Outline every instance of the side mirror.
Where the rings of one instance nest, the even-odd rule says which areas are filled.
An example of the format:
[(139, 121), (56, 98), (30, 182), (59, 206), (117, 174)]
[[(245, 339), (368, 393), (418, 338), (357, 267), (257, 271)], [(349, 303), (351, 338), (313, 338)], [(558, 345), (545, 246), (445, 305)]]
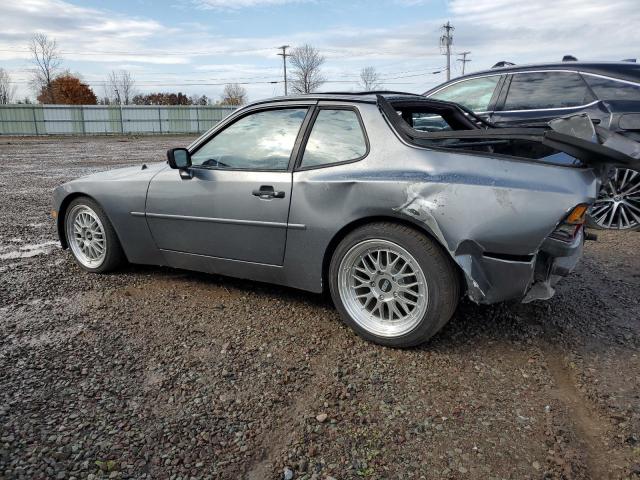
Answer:
[(188, 150), (184, 148), (174, 148), (167, 151), (167, 156), (168, 162), (171, 168), (176, 169), (188, 169), (191, 165), (191, 159), (190, 154)]

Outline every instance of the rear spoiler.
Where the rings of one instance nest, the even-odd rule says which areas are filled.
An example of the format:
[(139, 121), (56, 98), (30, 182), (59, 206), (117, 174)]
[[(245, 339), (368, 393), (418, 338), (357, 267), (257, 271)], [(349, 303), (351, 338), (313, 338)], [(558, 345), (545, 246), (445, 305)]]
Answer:
[[(415, 139), (426, 140), (460, 139), (479, 140), (521, 140), (538, 142), (555, 150), (563, 152), (591, 166), (599, 166), (610, 165), (640, 169), (640, 144), (615, 133), (596, 126), (594, 133), (588, 141), (585, 133), (584, 117), (580, 122), (566, 122), (571, 119), (557, 119), (551, 122), (549, 127), (511, 128), (490, 127), (465, 130), (433, 132), (425, 132), (414, 129), (399, 116), (393, 106), (381, 95), (377, 95), (377, 105), (393, 128), (406, 140), (410, 142)], [(594, 128), (592, 122), (585, 116), (587, 122)], [(458, 107), (453, 103), (452, 108)]]

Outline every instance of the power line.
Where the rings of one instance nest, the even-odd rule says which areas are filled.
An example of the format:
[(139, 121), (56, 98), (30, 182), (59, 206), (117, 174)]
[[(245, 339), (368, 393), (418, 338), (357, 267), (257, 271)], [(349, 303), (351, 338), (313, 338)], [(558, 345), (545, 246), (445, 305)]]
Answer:
[(282, 56), (283, 60), (283, 65), (284, 87), (284, 94), (286, 97), (288, 93), (287, 84), (287, 75), (286, 68), (287, 64), (286, 60), (289, 55), (286, 53), (286, 49), (291, 47), (288, 45), (284, 45), (277, 48), (282, 50), (282, 53), (278, 53), (279, 56)]
[[(125, 56), (148, 56), (153, 55), (164, 56), (168, 55), (173, 56), (210, 56), (218, 54), (239, 53), (246, 53), (264, 51), (270, 50), (270, 48), (256, 48), (252, 49), (233, 50), (231, 49), (217, 50), (210, 50), (197, 52), (191, 51), (171, 51), (147, 50), (138, 52), (124, 51), (60, 51), (60, 55), (80, 55), (101, 56), (99, 55), (110, 56), (120, 55)], [(14, 52), (30, 53), (30, 50), (20, 49), (0, 49), (0, 52)]]
[(470, 62), (471, 60), (466, 58), (471, 52), (470, 51), (466, 51), (458, 53), (459, 56), (463, 57), (456, 60), (462, 63), (462, 75), (466, 74), (465, 73), (465, 67), (466, 63)]
[[(223, 82), (210, 82), (188, 83), (158, 83), (136, 82), (136, 86), (157, 87), (179, 87), (202, 86), (222, 86), (231, 83), (237, 83), (241, 85), (270, 84), (279, 84), (284, 83), (283, 80), (262, 81), (246, 82), (234, 82), (232, 78)], [(355, 84), (359, 83), (355, 80), (327, 80), (323, 83), (334, 83)], [(101, 86), (109, 83), (106, 81), (85, 81), (85, 83), (96, 86)], [(10, 84), (20, 84), (25, 85), (31, 83), (28, 81), (11, 81)], [(389, 80), (399, 79), (413, 77), (422, 75), (408, 75), (406, 76), (396, 77), (388, 79)], [(395, 84), (414, 84), (414, 82), (391, 82)]]
[[(219, 54), (262, 52), (271, 50), (272, 46), (262, 48), (232, 49), (233, 48), (201, 51), (186, 51), (174, 50), (170, 51), (160, 50), (123, 51), (119, 50), (62, 50), (58, 53), (65, 55), (107, 56), (151, 56), (155, 55), (160, 56), (211, 56)], [(326, 48), (321, 51), (331, 54), (332, 53), (339, 54), (343, 57), (385, 55), (397, 55), (400, 53), (396, 50), (357, 49), (349, 48)], [(0, 49), (0, 52), (23, 53), (31, 53), (29, 49), (15, 48), (13, 49)], [(439, 54), (435, 52), (423, 52), (419, 55), (426, 56), (434, 56)], [(282, 47), (274, 47), (279, 49)]]
[[(230, 83), (237, 83), (240, 85), (265, 84), (271, 84), (284, 83), (280, 80), (267, 81), (235, 82), (231, 79), (223, 82), (209, 82), (187, 83), (166, 83), (136, 82), (136, 86), (163, 87), (172, 86), (176, 87), (183, 86), (183, 87), (190, 86), (215, 86), (226, 85)], [(99, 86), (108, 84), (109, 82), (101, 80), (91, 81), (92, 80), (82, 81), (87, 84)], [(29, 81), (11, 81), (10, 84), (29, 84)]]
[(450, 66), (451, 52), (451, 46), (453, 43), (453, 37), (451, 33), (454, 29), (448, 20), (447, 23), (440, 28), (445, 32), (440, 38), (440, 44), (441, 48), (445, 50), (444, 54), (447, 58), (446, 75), (446, 80), (449, 81), (450, 79), (451, 65)]
[[(202, 85), (224, 85), (228, 83), (255, 84), (263, 84), (284, 83), (284, 80), (276, 80), (273, 75), (256, 75), (258, 76), (235, 77), (225, 77), (203, 78), (191, 79), (187, 81), (173, 81), (173, 79), (157, 80), (137, 80), (135, 85), (144, 86), (179, 86)], [(390, 80), (424, 76), (426, 75), (442, 73), (446, 68), (433, 67), (429, 70), (419, 69), (400, 71), (392, 73), (381, 74), (381, 80), (385, 81)], [(328, 80), (328, 83), (357, 83), (360, 75), (343, 73), (337, 75), (338, 78), (334, 80)], [(83, 81), (89, 84), (97, 85), (108, 84), (107, 80), (89, 79), (84, 78)], [(27, 79), (14, 79), (9, 83), (20, 84), (27, 84), (31, 82)], [(189, 74), (183, 72), (182, 75), (185, 76)]]

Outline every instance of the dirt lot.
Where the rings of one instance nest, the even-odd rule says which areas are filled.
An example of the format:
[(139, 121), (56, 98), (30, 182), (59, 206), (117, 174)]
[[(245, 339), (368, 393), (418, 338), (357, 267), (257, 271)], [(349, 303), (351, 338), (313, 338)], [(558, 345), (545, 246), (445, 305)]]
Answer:
[(601, 233), (599, 242), (588, 244), (584, 261), (551, 301), (480, 307), (464, 301), (450, 324), (427, 346), (402, 352), (365, 343), (343, 326), (330, 303), (322, 297), (285, 288), (161, 268), (133, 266), (118, 274), (103, 276), (84, 274), (56, 243), (55, 229), (49, 217), (51, 189), (59, 183), (94, 171), (163, 159), (166, 147), (185, 145), (189, 139), (176, 137), (0, 139), (0, 405), (0, 478), (276, 478), (575, 479), (640, 478), (640, 234)]

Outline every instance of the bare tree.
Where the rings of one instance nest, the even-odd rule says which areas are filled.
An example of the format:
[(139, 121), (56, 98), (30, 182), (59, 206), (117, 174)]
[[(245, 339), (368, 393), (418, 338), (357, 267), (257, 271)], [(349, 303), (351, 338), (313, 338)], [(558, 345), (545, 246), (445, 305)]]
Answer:
[(226, 105), (231, 105), (236, 106), (243, 105), (247, 100), (247, 93), (246, 89), (237, 83), (231, 84), (226, 84), (224, 88), (223, 92), (221, 96), (221, 104)]
[(210, 103), (210, 99), (205, 95), (192, 94), (190, 97), (191, 104), (194, 105), (199, 105), (203, 106), (211, 104)]
[(382, 89), (382, 84), (380, 76), (376, 70), (374, 66), (368, 66), (363, 68), (360, 73), (360, 86), (363, 91), (373, 91)]
[(320, 54), (318, 50), (307, 44), (293, 49), (289, 57), (291, 66), (290, 81), (291, 86), (294, 92), (301, 93), (311, 93), (317, 90), (327, 79), (322, 75), (320, 68), (325, 63), (325, 57)]
[(56, 73), (61, 63), (61, 59), (55, 39), (51, 40), (44, 34), (38, 33), (33, 35), (29, 46), (32, 56), (32, 61), (36, 67), (33, 72), (34, 76), (32, 83), (36, 92), (46, 91), (46, 99), (45, 103), (53, 103), (55, 99), (52, 87), (52, 83), (56, 76)]
[(4, 69), (0, 68), (0, 104), (8, 104), (13, 103), (14, 98), (17, 87), (12, 83), (10, 75)]
[(109, 74), (105, 87), (106, 93), (112, 103), (118, 105), (128, 105), (132, 103), (132, 100), (135, 95), (135, 81), (131, 73), (126, 70), (114, 71)]

